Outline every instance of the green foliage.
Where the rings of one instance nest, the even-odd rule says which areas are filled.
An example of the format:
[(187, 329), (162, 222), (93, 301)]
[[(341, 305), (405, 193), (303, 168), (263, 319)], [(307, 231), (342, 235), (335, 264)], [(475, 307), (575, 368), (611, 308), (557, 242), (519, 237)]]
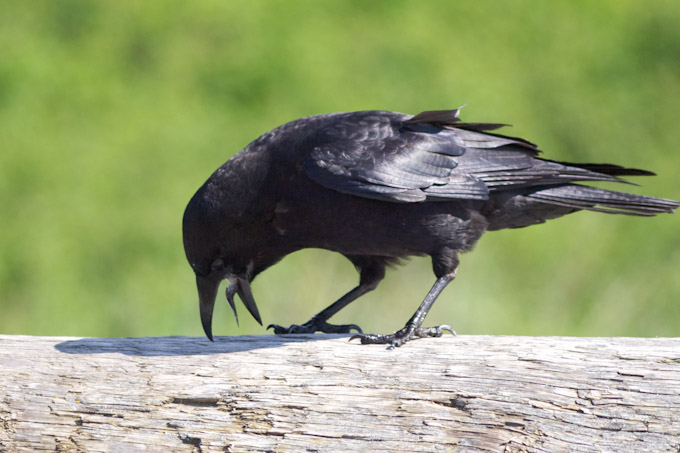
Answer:
[[(515, 123), (509, 132), (538, 142), (552, 159), (618, 163), (657, 171), (661, 176), (639, 180), (646, 188), (632, 191), (678, 199), (680, 81), (680, 4), (676, 1), (514, 2), (296, 1), (101, 2), (62, 0), (55, 2), (3, 2), (0, 11), (0, 332), (14, 334), (104, 336), (201, 335), (193, 277), (183, 255), (180, 221), (187, 200), (215, 168), (261, 133), (292, 119), (321, 112), (379, 109), (413, 112), (466, 105), (464, 120)], [(643, 219), (580, 213), (541, 226), (486, 234), (475, 252), (463, 257), (458, 279), (438, 301), (427, 323), (451, 323), (462, 333), (569, 335), (680, 335), (680, 239), (677, 215)], [(294, 254), (258, 278), (253, 287), (265, 322), (300, 323), (357, 283), (352, 265), (328, 252), (312, 250)], [(392, 331), (409, 317), (433, 282), (428, 259), (417, 259), (391, 273), (380, 288), (337, 316), (338, 321), (360, 323), (367, 331)], [(237, 329), (221, 296), (216, 313), (214, 331), (219, 334), (263, 333), (241, 308), (241, 328)]]

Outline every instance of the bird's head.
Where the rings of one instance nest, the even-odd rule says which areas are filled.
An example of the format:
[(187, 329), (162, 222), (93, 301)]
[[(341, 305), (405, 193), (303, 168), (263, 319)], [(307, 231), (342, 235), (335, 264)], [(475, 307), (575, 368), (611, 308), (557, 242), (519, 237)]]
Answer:
[(200, 190), (190, 202), (185, 211), (183, 221), (183, 234), (185, 254), (195, 274), (198, 293), (201, 322), (206, 335), (212, 342), (212, 319), (215, 301), (220, 283), (226, 279), (229, 283), (226, 292), (226, 297), (238, 324), (238, 318), (233, 297), (238, 294), (243, 304), (258, 323), (262, 324), (259, 312), (253, 297), (250, 287), (253, 271), (253, 262), (246, 257), (242, 257), (228, 244), (237, 245), (238, 239), (230, 235), (229, 222), (203, 198)]

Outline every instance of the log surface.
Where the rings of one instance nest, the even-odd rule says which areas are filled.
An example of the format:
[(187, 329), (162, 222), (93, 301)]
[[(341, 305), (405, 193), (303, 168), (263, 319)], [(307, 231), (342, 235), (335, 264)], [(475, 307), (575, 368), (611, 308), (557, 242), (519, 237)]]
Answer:
[(328, 335), (218, 337), (213, 344), (203, 338), (177, 337), (127, 338), (85, 338), (0, 336), (0, 451), (313, 451), (665, 451), (680, 452), (680, 339), (465, 336), (418, 340), (391, 351), (382, 346), (348, 343), (346, 336)]

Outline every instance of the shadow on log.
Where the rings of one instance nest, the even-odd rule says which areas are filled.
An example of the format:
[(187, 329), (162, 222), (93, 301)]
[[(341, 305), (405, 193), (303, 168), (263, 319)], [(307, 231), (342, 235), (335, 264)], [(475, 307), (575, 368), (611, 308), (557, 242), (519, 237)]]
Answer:
[(347, 336), (327, 335), (218, 337), (213, 344), (203, 338), (175, 337), (133, 338), (79, 338), (0, 336), (0, 451), (415, 451), (680, 451), (680, 339), (465, 336), (417, 340), (395, 350), (347, 342)]

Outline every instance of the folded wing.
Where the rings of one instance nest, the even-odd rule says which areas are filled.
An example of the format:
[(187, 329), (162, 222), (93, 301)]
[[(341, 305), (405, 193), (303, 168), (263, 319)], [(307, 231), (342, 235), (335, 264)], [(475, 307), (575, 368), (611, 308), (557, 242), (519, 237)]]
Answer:
[(486, 200), (491, 192), (527, 187), (556, 185), (579, 181), (620, 181), (617, 176), (632, 174), (651, 174), (644, 171), (603, 164), (567, 164), (538, 158), (539, 151), (535, 144), (523, 139), (490, 132), (504, 125), (493, 123), (462, 123), (459, 118), (460, 109), (423, 112), (413, 117), (391, 112), (357, 112), (339, 117), (337, 122), (322, 129), (312, 137), (310, 144), (313, 150), (302, 164), (306, 174), (317, 183), (340, 192), (363, 197), (395, 202), (444, 201), (454, 199)]

